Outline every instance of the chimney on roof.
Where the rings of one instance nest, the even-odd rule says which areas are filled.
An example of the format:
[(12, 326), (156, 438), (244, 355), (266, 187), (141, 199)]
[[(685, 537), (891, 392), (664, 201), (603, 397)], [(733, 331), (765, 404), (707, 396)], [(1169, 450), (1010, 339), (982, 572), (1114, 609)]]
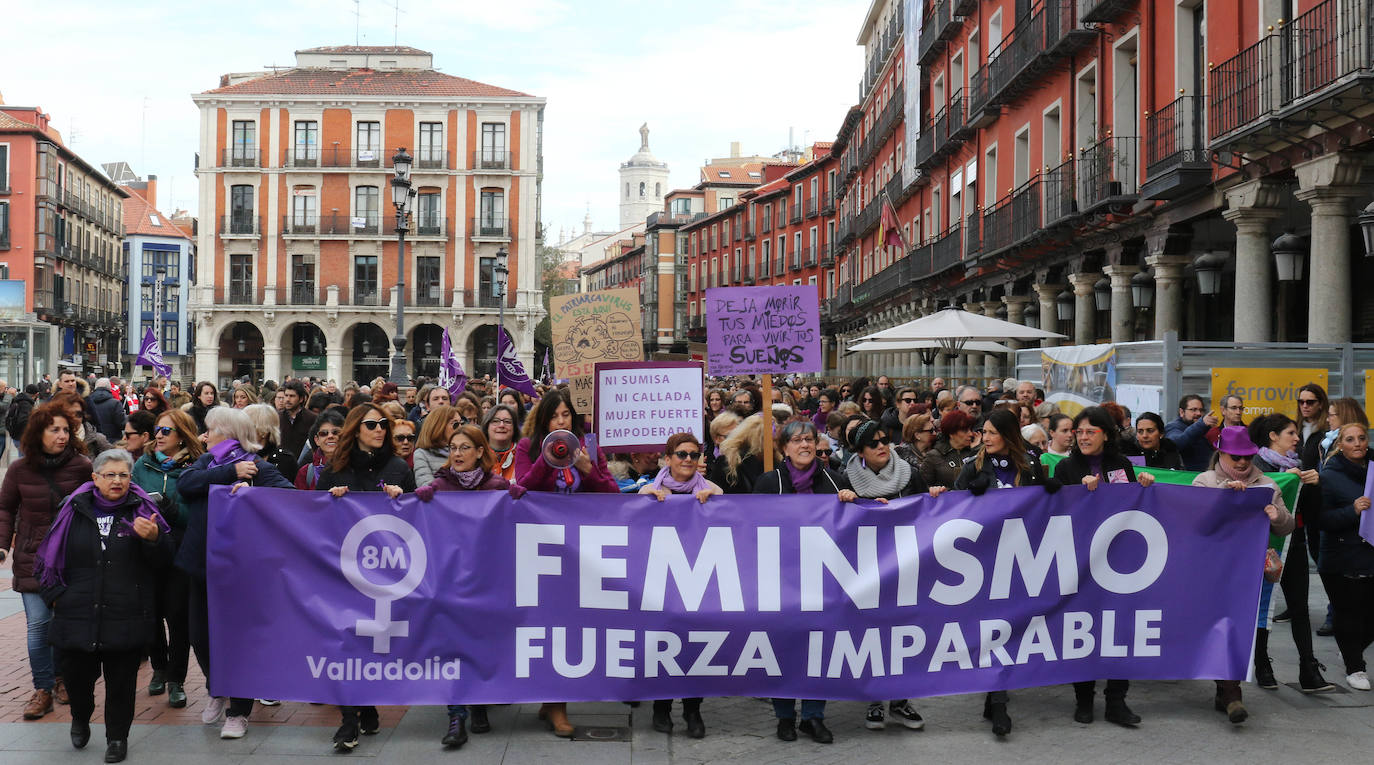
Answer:
[(156, 209), (158, 205), (157, 200), (157, 175), (148, 173), (145, 185), (145, 199)]
[(732, 141), (730, 144), (730, 158), (738, 158), (741, 154), (741, 143), (738, 141)]

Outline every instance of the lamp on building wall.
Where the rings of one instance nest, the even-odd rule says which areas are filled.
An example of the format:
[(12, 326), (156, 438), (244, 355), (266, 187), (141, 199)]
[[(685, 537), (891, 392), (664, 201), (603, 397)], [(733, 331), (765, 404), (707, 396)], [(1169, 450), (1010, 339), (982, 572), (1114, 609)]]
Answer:
[(1056, 297), (1057, 318), (1061, 322), (1071, 321), (1074, 317), (1075, 303), (1075, 298), (1073, 293), (1067, 289), (1060, 292)]
[(426, 358), (427, 357), (431, 356), (433, 348), (431, 340), (427, 339), (425, 343), (424, 350)]
[(1206, 296), (1212, 296), (1220, 293), (1222, 271), (1228, 254), (1223, 251), (1211, 251), (1199, 255), (1192, 264), (1198, 280), (1200, 294)]
[(1365, 252), (1367, 257), (1374, 257), (1374, 202), (1370, 202), (1357, 217), (1363, 236), (1365, 247)]
[(1111, 287), (1110, 280), (1105, 276), (1093, 284), (1094, 297), (1096, 310), (1100, 312), (1106, 312), (1111, 310)]
[(1155, 293), (1154, 280), (1148, 269), (1133, 274), (1130, 282), (1133, 304), (1137, 309), (1146, 310), (1152, 308)]
[(1027, 305), (1023, 314), (1023, 319), (1025, 326), (1034, 329), (1038, 329), (1040, 324), (1040, 309), (1037, 301), (1032, 301)]
[(1270, 244), (1275, 261), (1278, 280), (1287, 282), (1292, 281), (1298, 281), (1302, 279), (1306, 246), (1302, 238), (1296, 235), (1290, 230), (1282, 234)]
[(397, 249), (396, 320), (395, 334), (392, 339), (394, 350), (391, 360), (389, 381), (402, 386), (409, 384), (409, 376), (406, 371), (404, 317), (405, 289), (405, 236), (407, 232), (411, 202), (414, 197), (411, 179), (412, 158), (402, 146), (392, 158), (394, 173), (391, 183), (396, 217)]
[(361, 348), (364, 356), (370, 355), (371, 346), (370, 341), (365, 338), (364, 339), (361, 344)]
[(298, 345), (301, 354), (304, 355), (307, 351), (308, 345), (306, 340), (303, 335)]

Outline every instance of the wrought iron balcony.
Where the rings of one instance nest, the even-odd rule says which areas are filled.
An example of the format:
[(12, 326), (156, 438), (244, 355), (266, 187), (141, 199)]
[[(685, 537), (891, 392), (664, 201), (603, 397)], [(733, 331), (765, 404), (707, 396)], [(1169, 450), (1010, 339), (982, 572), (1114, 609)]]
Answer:
[(835, 211), (835, 195), (832, 189), (824, 193), (820, 213), (823, 215), (832, 215)]
[(1012, 226), (1012, 198), (1009, 194), (984, 211), (982, 218), (982, 239), (983, 251), (988, 254), (996, 254), (1010, 247), (1013, 241)]
[(214, 291), (214, 300), (217, 305), (248, 305), (257, 306), (263, 303), (262, 289), (252, 284), (238, 283), (232, 283), (227, 287), (216, 287)]
[(1134, 0), (1077, 0), (1077, 6), (1080, 19), (1085, 22), (1102, 23), (1112, 21), (1135, 5)]
[(389, 305), (390, 291), (380, 290), (376, 282), (354, 282), (350, 304), (357, 306), (367, 306), (376, 307)]
[(914, 159), (916, 167), (922, 169), (927, 169), (934, 159), (935, 149), (934, 120), (922, 124), (916, 138), (914, 152)]
[(907, 256), (909, 265), (908, 276), (913, 283), (933, 275), (933, 245), (930, 241), (912, 247)]
[(836, 248), (834, 244), (827, 243), (820, 246), (820, 266), (824, 268), (832, 267), (834, 265), (836, 256)]
[(760, 228), (763, 233), (769, 233), (772, 229), (772, 217), (768, 214), (760, 214)]
[(964, 260), (972, 260), (978, 257), (982, 251), (981, 228), (981, 216), (976, 210), (969, 214), (964, 223)]
[(804, 215), (804, 210), (801, 204), (795, 204), (791, 207), (788, 220), (790, 224), (798, 224), (802, 222)]
[(262, 217), (250, 214), (232, 214), (220, 216), (220, 235), (232, 237), (238, 236), (253, 237), (261, 236), (262, 231)]
[(816, 217), (818, 214), (818, 201), (814, 196), (807, 199), (805, 203), (805, 215), (808, 219)]
[(1138, 194), (1138, 138), (1117, 136), (1106, 138), (1082, 151), (1079, 156), (1077, 172), (1079, 205), (1082, 212), (1088, 212), (1106, 204), (1119, 204), (1135, 200)]
[(512, 157), (510, 152), (480, 149), (473, 152), (472, 163), (472, 169), (487, 171), (491, 170), (508, 171), (512, 169)]
[(1042, 231), (1042, 188), (1041, 179), (1037, 176), (1032, 178), (1013, 192), (1011, 210), (1012, 244), (1017, 245), (1026, 243)]
[(956, 36), (963, 24), (963, 18), (954, 15), (952, 0), (937, 0), (930, 13), (926, 15), (921, 28), (918, 50), (918, 63), (925, 65), (943, 51), (948, 41)]
[(754, 222), (751, 220), (744, 223), (741, 227), (743, 229), (742, 236), (745, 241), (755, 241), (757, 237), (756, 228)]
[(474, 238), (511, 239), (509, 219), (488, 216), (483, 216), (470, 219), (470, 235)]
[(1044, 222), (1047, 227), (1074, 216), (1077, 210), (1075, 195), (1075, 162), (1071, 157), (1058, 166), (1046, 171), (1043, 184), (1044, 214)]
[(1211, 181), (1212, 169), (1202, 138), (1201, 98), (1184, 95), (1146, 117), (1145, 181), (1141, 188), (1141, 195), (1148, 199), (1175, 199), (1192, 190), (1206, 186)]
[(289, 296), (290, 304), (306, 306), (317, 304), (317, 294), (316, 285), (312, 284), (296, 283), (289, 288)]
[(955, 266), (962, 261), (961, 255), (962, 233), (960, 224), (956, 222), (939, 238), (932, 243), (932, 274), (938, 274)]
[(229, 168), (262, 168), (262, 151), (246, 147), (233, 147), (221, 150), (221, 158), (220, 167)]
[(1000, 107), (992, 105), (992, 90), (990, 65), (986, 65), (971, 73), (969, 80), (969, 87), (966, 96), (967, 124), (973, 128), (980, 128), (985, 127), (994, 121), (1000, 112)]

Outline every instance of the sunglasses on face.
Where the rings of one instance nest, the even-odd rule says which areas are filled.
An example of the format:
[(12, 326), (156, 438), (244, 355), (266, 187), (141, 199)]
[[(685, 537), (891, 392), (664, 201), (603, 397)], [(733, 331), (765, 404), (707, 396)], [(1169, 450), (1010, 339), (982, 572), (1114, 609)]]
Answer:
[(817, 449), (816, 454), (824, 458), (829, 458), (833, 453), (833, 449)]
[(174, 432), (174, 428), (166, 426), (160, 426), (155, 428), (154, 434), (158, 436), (166, 436), (171, 434)]
[(701, 457), (701, 452), (695, 451), (678, 450), (672, 453), (678, 460), (696, 461)]
[(1319, 404), (1319, 399), (1312, 398), (1314, 399), (1298, 399), (1299, 406), (1311, 406)]
[(874, 440), (874, 446), (881, 444), (882, 445), (890, 445), (892, 442), (892, 438), (885, 434), (877, 436)]
[(1252, 459), (1252, 455), (1239, 455), (1227, 454), (1231, 459), (1235, 461), (1249, 461)]
[(368, 430), (375, 430), (382, 427), (384, 429), (388, 427), (388, 421), (384, 420), (362, 420), (361, 425)]
[(122, 433), (126, 439), (129, 438), (136, 437), (140, 435), (138, 432), (131, 432), (126, 430)]
[(337, 429), (322, 429), (317, 432), (317, 438), (335, 437), (341, 435), (341, 430)]
[(959, 403), (969, 406), (976, 406), (981, 407), (982, 401), (977, 399), (969, 400), (962, 401)]
[(415, 442), (418, 440), (418, 436), (414, 434), (402, 434), (394, 436), (395, 440), (402, 442)]
[(905, 404), (912, 404), (916, 403), (916, 398), (902, 398), (900, 401)]

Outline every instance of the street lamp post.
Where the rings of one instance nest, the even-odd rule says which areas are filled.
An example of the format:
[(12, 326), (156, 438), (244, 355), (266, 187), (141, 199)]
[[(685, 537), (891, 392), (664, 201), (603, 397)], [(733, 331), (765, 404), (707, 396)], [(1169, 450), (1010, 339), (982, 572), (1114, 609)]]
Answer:
[[(155, 269), (156, 278), (153, 293), (153, 318), (154, 334), (160, 350), (163, 336), (163, 314), (165, 281), (167, 271), (165, 267), (160, 266)], [(131, 374), (135, 371), (131, 367)], [(156, 369), (153, 376), (156, 377)]]
[(503, 246), (497, 249), (494, 278), (498, 302), (498, 326), (496, 376), (497, 390), (500, 390), (501, 360), (500, 355), (500, 336), (504, 331), (504, 307), (508, 284), (508, 250)]
[(404, 324), (405, 278), (405, 235), (408, 230), (408, 217), (412, 186), (410, 178), (412, 159), (403, 146), (393, 157), (394, 176), (391, 182), (396, 218), (397, 248), (396, 323), (395, 334), (392, 340), (394, 347), (391, 363), (389, 381), (401, 386), (409, 384), (404, 351), (406, 343)]

